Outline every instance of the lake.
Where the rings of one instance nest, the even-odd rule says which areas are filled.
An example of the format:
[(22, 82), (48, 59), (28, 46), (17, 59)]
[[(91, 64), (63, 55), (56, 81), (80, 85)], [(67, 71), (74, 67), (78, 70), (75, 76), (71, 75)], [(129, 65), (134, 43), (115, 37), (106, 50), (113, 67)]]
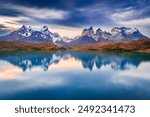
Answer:
[(54, 100), (117, 100), (115, 99), (124, 100), (133, 100), (150, 99), (150, 54), (139, 53), (125, 52), (91, 52), (71, 51), (55, 51), (50, 52), (32, 51), (28, 52), (24, 51), (0, 52), (0, 99), (6, 99), (17, 100), (15, 99), (24, 100), (39, 100), (43, 99)]

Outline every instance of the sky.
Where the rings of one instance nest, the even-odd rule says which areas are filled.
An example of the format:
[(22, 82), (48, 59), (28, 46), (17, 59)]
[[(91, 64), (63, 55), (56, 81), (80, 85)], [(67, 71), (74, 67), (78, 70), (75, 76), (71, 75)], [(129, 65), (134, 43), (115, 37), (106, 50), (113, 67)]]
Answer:
[(150, 37), (150, 0), (0, 0), (0, 35), (4, 35), (11, 31), (21, 27), (23, 24), (32, 26), (34, 28), (40, 28), (46, 24), (51, 32), (58, 32), (62, 36), (74, 37), (80, 35), (83, 29), (92, 26), (94, 27), (94, 29), (100, 28), (104, 30), (109, 31), (114, 27), (118, 27), (122, 26), (138, 28), (143, 34)]

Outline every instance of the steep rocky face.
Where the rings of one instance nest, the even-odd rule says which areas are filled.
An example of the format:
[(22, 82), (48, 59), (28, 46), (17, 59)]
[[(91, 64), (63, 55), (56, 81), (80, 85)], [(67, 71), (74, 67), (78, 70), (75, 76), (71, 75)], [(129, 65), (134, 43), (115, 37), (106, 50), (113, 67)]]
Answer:
[(84, 29), (82, 32), (82, 36), (85, 36), (86, 34), (86, 36), (94, 38), (95, 36), (94, 32), (93, 27), (88, 28), (90, 29)]
[(96, 31), (96, 35), (97, 41), (101, 41), (108, 40), (110, 38), (111, 34), (111, 33), (104, 31), (102, 31), (99, 27)]
[(49, 30), (47, 26), (43, 26), (41, 30), (41, 32), (49, 32)]
[(121, 27), (114, 27), (111, 31), (112, 35), (110, 39), (113, 40), (128, 40), (126, 41), (131, 40), (137, 40), (143, 38), (148, 38), (142, 34), (137, 28), (133, 28)]
[(101, 35), (101, 37), (103, 32), (99, 27), (96, 31), (96, 35), (100, 35), (99, 36)]
[(110, 36), (111, 38), (111, 33), (104, 31), (99, 28), (97, 29), (95, 33), (94, 32), (93, 28), (91, 27), (88, 29), (84, 29), (82, 33), (82, 36), (86, 36), (85, 35), (92, 38), (96, 41), (98, 42), (103, 41), (109, 40)]
[(94, 41), (99, 42), (108, 40), (110, 38), (111, 34), (105, 31), (102, 31), (99, 27), (96, 31), (95, 33), (92, 27), (88, 28), (90, 29), (84, 29), (81, 36), (77, 38), (81, 38), (80, 39), (82, 38), (82, 42), (84, 37), (86, 40), (88, 36), (89, 37), (93, 39)]

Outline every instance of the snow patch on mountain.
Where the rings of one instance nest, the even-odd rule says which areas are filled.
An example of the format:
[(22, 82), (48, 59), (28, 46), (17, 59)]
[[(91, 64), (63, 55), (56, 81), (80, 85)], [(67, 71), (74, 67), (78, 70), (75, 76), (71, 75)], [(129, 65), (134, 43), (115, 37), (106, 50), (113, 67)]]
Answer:
[(29, 25), (28, 27), (24, 25), (22, 27), (18, 29), (19, 35), (26, 37), (30, 37), (33, 31), (31, 27)]
[(65, 36), (65, 37), (62, 38), (62, 40), (66, 43), (68, 43), (74, 40), (75, 39), (69, 38)]
[(113, 40), (136, 40), (144, 38), (148, 38), (142, 34), (137, 28), (122, 27), (114, 27), (111, 31), (112, 35), (110, 39)]

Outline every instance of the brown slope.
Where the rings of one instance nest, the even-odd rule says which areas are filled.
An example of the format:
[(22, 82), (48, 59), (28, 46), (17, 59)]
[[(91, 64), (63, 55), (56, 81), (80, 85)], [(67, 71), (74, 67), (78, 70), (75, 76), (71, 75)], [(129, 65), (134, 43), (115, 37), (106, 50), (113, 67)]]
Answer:
[(94, 44), (87, 45), (85, 46), (71, 47), (72, 50), (81, 50), (85, 51), (89, 50), (102, 51), (128, 51), (143, 52), (150, 53), (150, 39), (144, 39), (140, 40), (136, 40), (128, 42), (118, 42), (114, 43), (110, 42), (102, 42)]
[(59, 47), (51, 43), (31, 43), (17, 42), (0, 42), (0, 50), (7, 50), (5, 51), (14, 50), (56, 50), (63, 49), (65, 48)]

